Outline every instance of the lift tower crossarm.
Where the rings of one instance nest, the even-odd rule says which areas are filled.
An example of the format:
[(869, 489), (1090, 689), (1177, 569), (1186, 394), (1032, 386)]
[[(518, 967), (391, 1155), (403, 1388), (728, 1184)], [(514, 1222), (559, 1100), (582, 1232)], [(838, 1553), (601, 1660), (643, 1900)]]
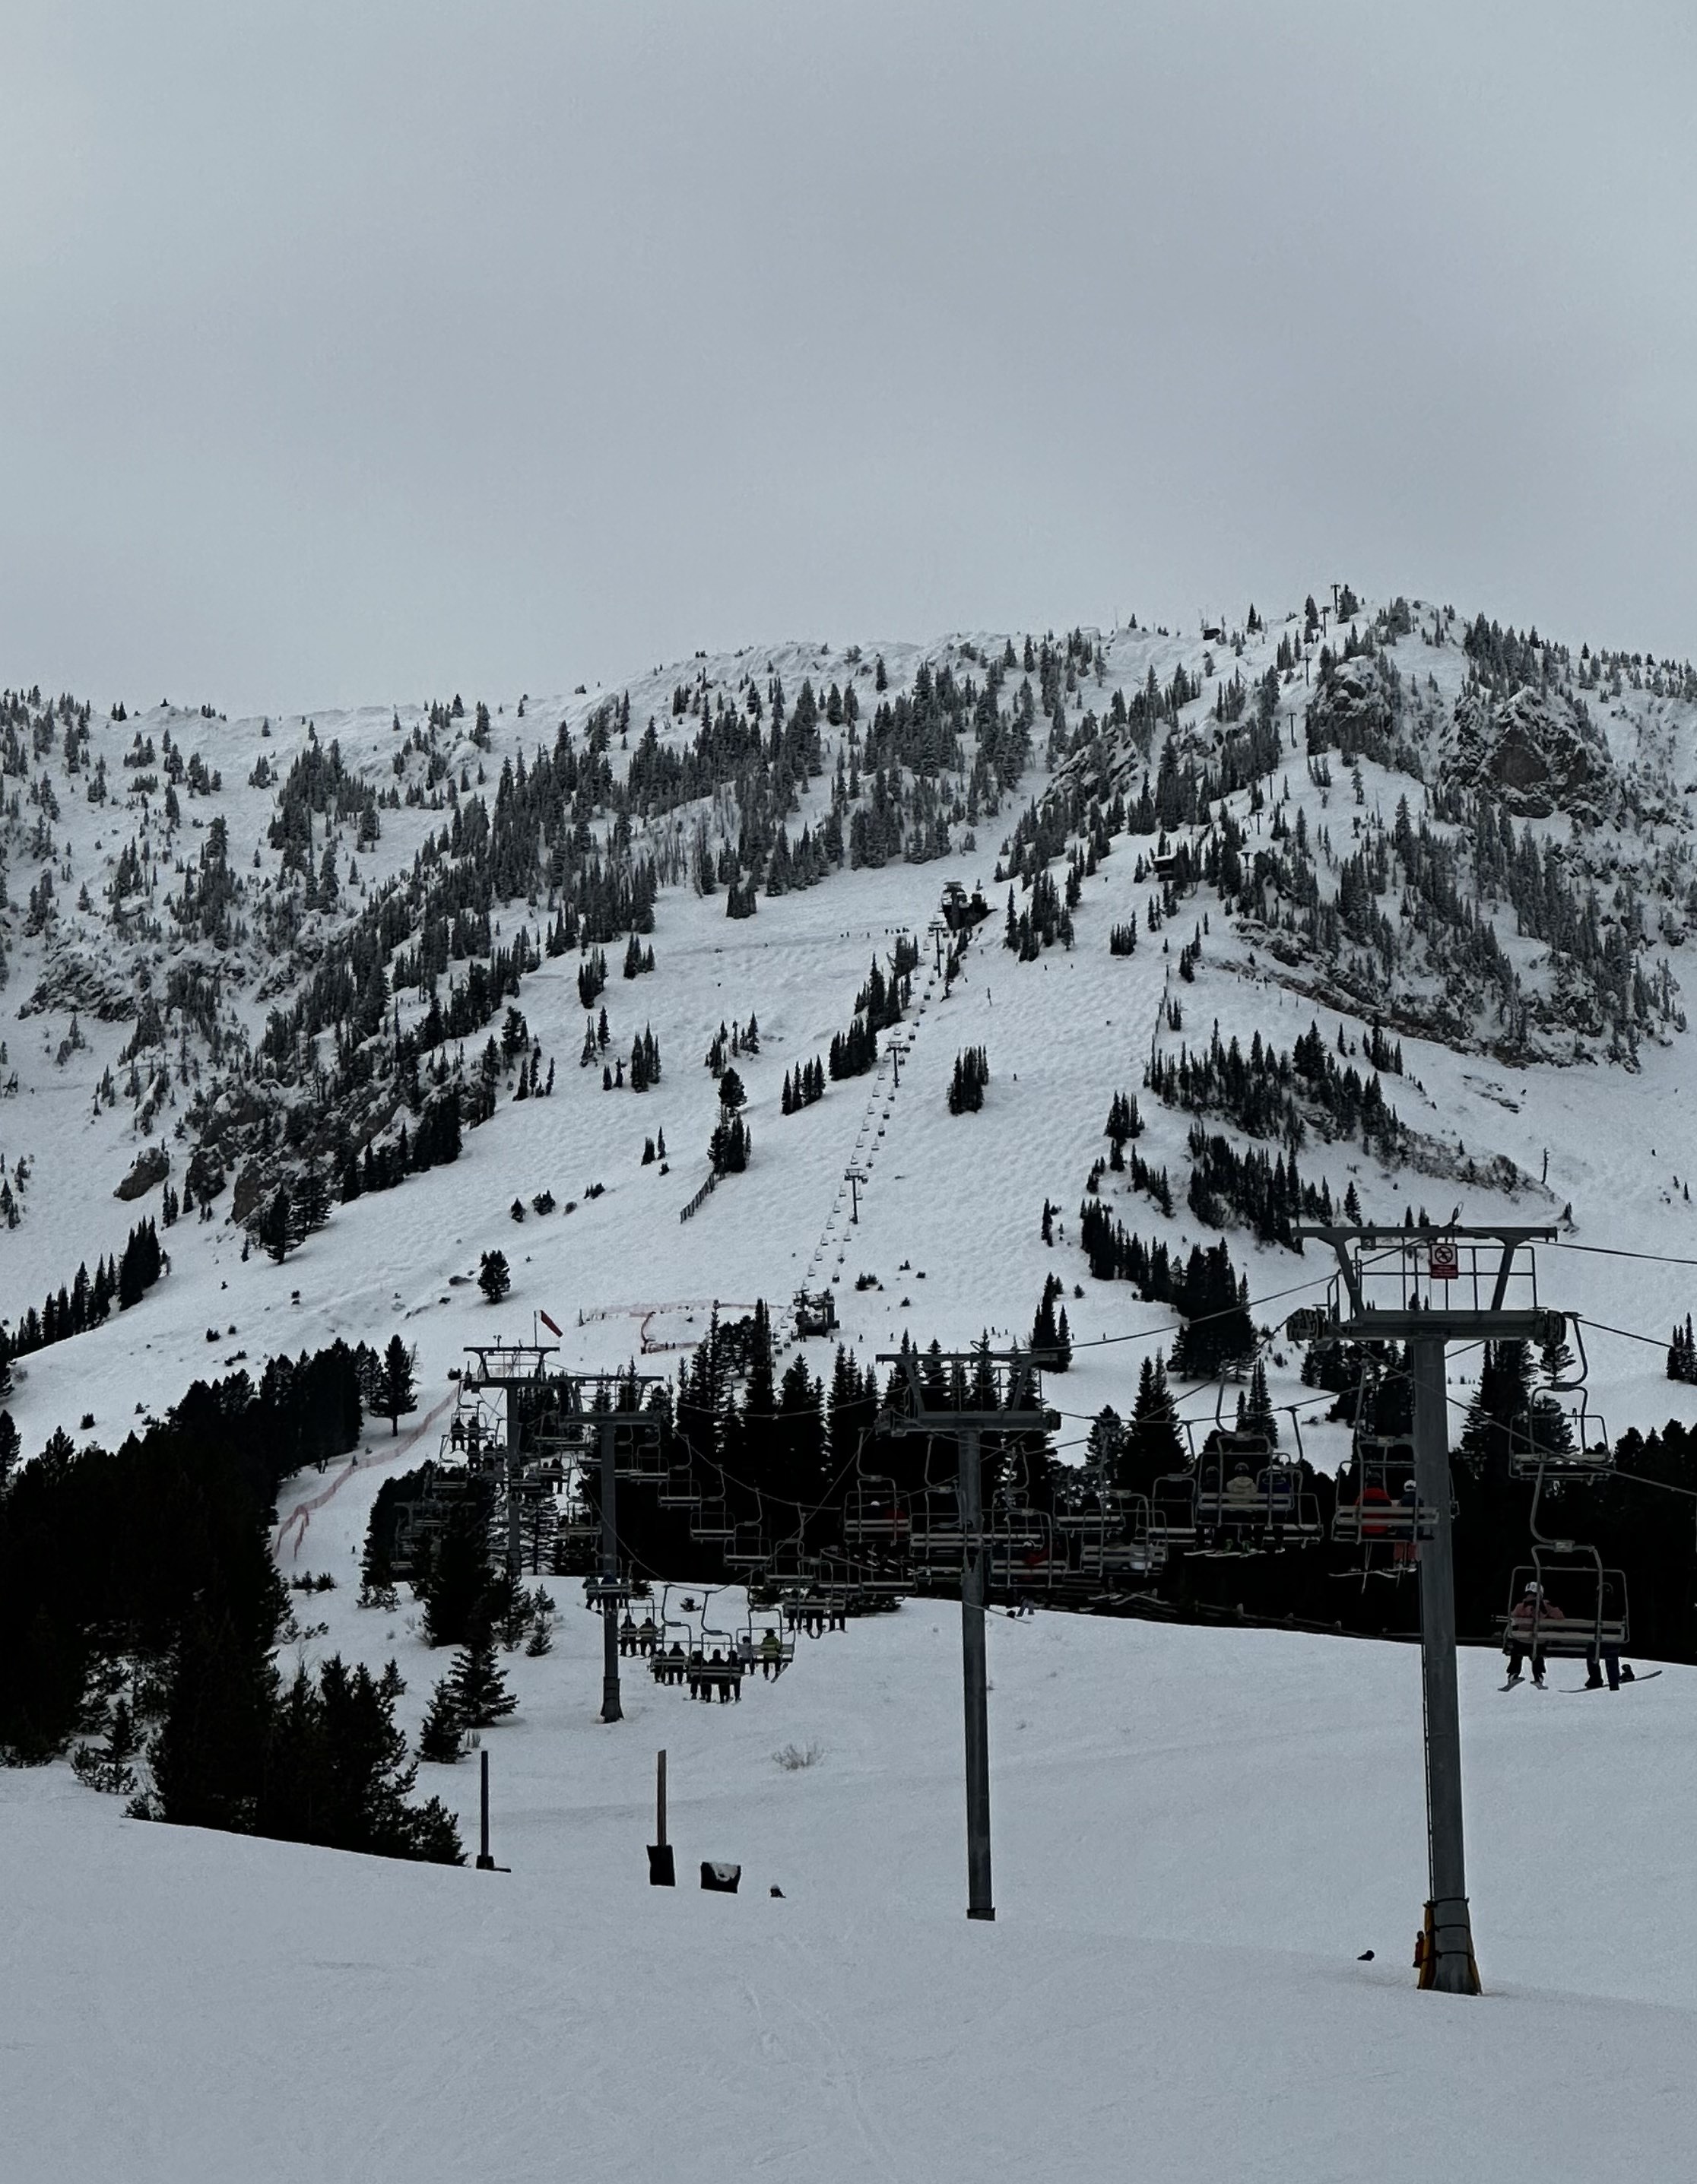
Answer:
[[(1564, 1323), (1560, 1315), (1532, 1301), (1518, 1306), (1508, 1304), (1509, 1284), (1515, 1277), (1516, 1255), (1535, 1243), (1557, 1241), (1558, 1231), (1551, 1225), (1489, 1228), (1450, 1223), (1410, 1228), (1320, 1224), (1292, 1227), (1298, 1242), (1312, 1240), (1330, 1245), (1337, 1260), (1340, 1297), (1348, 1299), (1348, 1314), (1333, 1312), (1326, 1337), (1357, 1340), (1481, 1340), (1543, 1342)], [(1404, 1289), (1408, 1289), (1406, 1259), (1413, 1253), (1443, 1242), (1500, 1246), (1493, 1272), (1476, 1264), (1456, 1277), (1454, 1287), (1469, 1286), (1477, 1298), (1484, 1281), (1489, 1279), (1488, 1302), (1461, 1306), (1423, 1302), (1418, 1290), (1391, 1308), (1367, 1301), (1363, 1280), (1376, 1270), (1363, 1265), (1363, 1253), (1396, 1252), (1404, 1255)]]

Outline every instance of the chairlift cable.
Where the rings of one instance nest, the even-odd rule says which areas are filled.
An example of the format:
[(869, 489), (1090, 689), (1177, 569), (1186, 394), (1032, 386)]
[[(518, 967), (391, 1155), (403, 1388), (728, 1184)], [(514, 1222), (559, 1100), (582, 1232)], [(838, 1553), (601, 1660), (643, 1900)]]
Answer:
[(1553, 1240), (1543, 1247), (1675, 1266), (1697, 1267), (1697, 1258), (1645, 1252), (1618, 1247), (1596, 1246)]

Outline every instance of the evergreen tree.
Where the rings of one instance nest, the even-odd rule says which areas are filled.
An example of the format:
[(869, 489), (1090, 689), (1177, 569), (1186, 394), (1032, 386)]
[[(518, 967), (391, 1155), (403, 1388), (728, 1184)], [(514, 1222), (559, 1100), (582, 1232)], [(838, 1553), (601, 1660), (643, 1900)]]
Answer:
[(1158, 1351), (1153, 1358), (1144, 1357), (1130, 1425), (1124, 1440), (1118, 1484), (1131, 1490), (1147, 1495), (1157, 1478), (1185, 1468), (1189, 1454), (1180, 1428), (1175, 1404), (1168, 1381), (1164, 1355)]
[(481, 1729), (493, 1725), (516, 1709), (516, 1697), (507, 1690), (504, 1671), (498, 1660), (494, 1632), (488, 1621), (482, 1620), (470, 1631), (449, 1675), (460, 1720), (466, 1728)]
[(376, 1510), (369, 1524), (361, 1562), (359, 1607), (392, 1610), (398, 1603), (392, 1560), (393, 1525), (378, 1522)]
[(1280, 1443), (1276, 1416), (1270, 1399), (1264, 1362), (1258, 1356), (1253, 1368), (1247, 1398), (1241, 1406), (1240, 1423), (1245, 1430), (1264, 1435), (1270, 1448), (1276, 1448)]
[(437, 1799), (419, 1808), (407, 1803), (417, 1774), (392, 1713), (398, 1671), (375, 1680), (363, 1663), (349, 1669), (337, 1655), (323, 1663), (315, 1683), (303, 1665), (276, 1709), (257, 1818), (257, 1832), (352, 1851), (455, 1864), (464, 1862), (455, 1825)]
[(439, 1763), (455, 1763), (461, 1758), (464, 1747), (464, 1735), (451, 1672), (436, 1683), (419, 1738), (418, 1752), (421, 1760)]
[(1528, 1442), (1527, 1424), (1532, 1401), (1532, 1369), (1527, 1346), (1521, 1341), (1486, 1344), (1479, 1384), (1465, 1416), (1458, 1451), (1475, 1478), (1498, 1485), (1507, 1478), (1510, 1457), (1516, 1447)]
[(169, 1678), (165, 1719), (148, 1752), (154, 1787), (149, 1814), (170, 1823), (252, 1832), (264, 1780), (276, 1680), (263, 1630), (214, 1600), (198, 1602), (179, 1637)]
[(509, 1293), (511, 1284), (511, 1273), (504, 1253), (496, 1250), (481, 1254), (478, 1284), (487, 1301), (493, 1305), (500, 1302)]
[(432, 1647), (464, 1644), (477, 1623), (484, 1621), (492, 1579), (488, 1554), (487, 1504), (482, 1494), (469, 1494), (454, 1506), (443, 1528), (427, 1568), (414, 1585), (424, 1605), (424, 1636)]
[[(280, 1184), (267, 1200), (256, 1228), (257, 1240), (276, 1262), (282, 1263), (299, 1239), (292, 1214), (290, 1196), (287, 1187)], [(120, 1303), (124, 1305), (123, 1270), (120, 1267)]]
[(132, 1763), (140, 1747), (131, 1711), (126, 1697), (120, 1693), (114, 1702), (104, 1744), (98, 1747), (88, 1745), (80, 1746), (72, 1757), (73, 1771), (86, 1786), (107, 1794), (128, 1795), (137, 1787)]
[(417, 1359), (416, 1348), (409, 1348), (398, 1334), (390, 1337), (378, 1373), (376, 1399), (371, 1407), (379, 1414), (391, 1418), (392, 1436), (398, 1435), (398, 1418), (416, 1409), (416, 1373)]

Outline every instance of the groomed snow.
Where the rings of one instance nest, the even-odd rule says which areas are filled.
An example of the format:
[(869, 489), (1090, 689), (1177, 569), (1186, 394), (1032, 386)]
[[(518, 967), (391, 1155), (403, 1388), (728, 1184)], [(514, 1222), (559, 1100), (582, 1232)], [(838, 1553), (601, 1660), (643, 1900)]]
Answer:
[[(990, 1625), (997, 1924), (964, 1919), (957, 1609), (923, 1601), (809, 1645), (779, 1682), (710, 1710), (628, 1673), (624, 1724), (599, 1724), (599, 1626), (563, 1579), (555, 1652), (507, 1659), (521, 1713), (489, 1733), (499, 1875), (427, 1869), (120, 1820), (62, 1768), (0, 1775), (13, 1921), (1, 2035), (10, 2057), (7, 2148), (18, 2176), (462, 2184), (548, 2177), (718, 2180), (1259, 2179), (1672, 2177), (1689, 2160), (1697, 1893), (1682, 1841), (1693, 1789), (1697, 1673), (1678, 1668), (1619, 1697), (1498, 1691), (1499, 1657), (1464, 1654), (1461, 1682), (1472, 1899), (1485, 1997), (1419, 1994), (1408, 1964), (1425, 1890), (1417, 1656), (1411, 1648), (1270, 1632), (1193, 1630), (1048, 1615)], [(395, 1616), (354, 1608), (347, 1549), (375, 1475), (354, 1474), (308, 1535), (343, 1586), (299, 1602), (331, 1629), (310, 1647), (400, 1658), (410, 1725), (443, 1666)], [(655, 1754), (669, 1750), (678, 1891), (645, 1885)], [(476, 1763), (421, 1769), (423, 1786), (457, 1800), (475, 1849)], [(707, 1897), (692, 1885), (701, 1858), (740, 1861), (742, 1893)], [(771, 1755), (812, 1743), (816, 1763), (787, 1771)]]

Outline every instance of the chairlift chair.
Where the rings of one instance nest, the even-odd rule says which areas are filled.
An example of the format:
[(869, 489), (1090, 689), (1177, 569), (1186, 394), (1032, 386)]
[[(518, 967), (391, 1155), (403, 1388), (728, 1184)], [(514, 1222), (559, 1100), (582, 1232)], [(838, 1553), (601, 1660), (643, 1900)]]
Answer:
[(724, 1545), (734, 1540), (737, 1527), (729, 1513), (726, 1496), (722, 1489), (717, 1494), (703, 1494), (696, 1509), (687, 1518), (692, 1538), (696, 1543)]
[(1153, 1536), (1169, 1548), (1193, 1546), (1197, 1535), (1197, 1476), (1194, 1468), (1157, 1477), (1153, 1482), (1151, 1498), (1151, 1529)]
[(1622, 1569), (1605, 1568), (1596, 1548), (1573, 1541), (1559, 1546), (1533, 1545), (1531, 1563), (1516, 1568), (1513, 1574), (1508, 1609), (1499, 1623), (1504, 1648), (1521, 1646), (1535, 1658), (1589, 1658), (1624, 1649), (1629, 1642), (1629, 1607), (1627, 1580)]
[(670, 1509), (694, 1509), (699, 1507), (701, 1496), (690, 1463), (686, 1462), (670, 1465), (658, 1480), (656, 1498), (659, 1507)]
[(756, 1663), (759, 1665), (764, 1680), (769, 1669), (771, 1678), (777, 1678), (795, 1658), (795, 1641), (793, 1635), (784, 1635), (781, 1618), (756, 1630), (753, 1604), (749, 1602), (746, 1613), (745, 1636)]
[(917, 1573), (928, 1576), (959, 1571), (965, 1550), (965, 1535), (957, 1495), (949, 1489), (929, 1488), (910, 1502), (908, 1546), (909, 1560)]
[(1584, 1390), (1575, 1388), (1579, 1400), (1571, 1405), (1560, 1402), (1553, 1389), (1535, 1393), (1527, 1409), (1518, 1413), (1510, 1423), (1509, 1465), (1516, 1477), (1593, 1475), (1613, 1467), (1614, 1456), (1605, 1418), (1587, 1405)]
[(775, 1545), (766, 1563), (766, 1574), (769, 1585), (782, 1592), (812, 1587), (819, 1574), (819, 1558), (807, 1550), (801, 1533)]
[[(1348, 1545), (1413, 1546), (1415, 1542), (1433, 1537), (1437, 1511), (1417, 1500), (1415, 1449), (1410, 1435), (1358, 1433), (1354, 1436), (1350, 1462), (1339, 1472), (1331, 1535), (1333, 1540)], [(1412, 1555), (1400, 1558), (1400, 1566), (1412, 1566)]]
[(1541, 1524), (1548, 1479), (1598, 1475), (1613, 1462), (1605, 1428), (1591, 1451), (1586, 1451), (1583, 1435), (1576, 1435), (1571, 1448), (1527, 1453), (1527, 1462), (1536, 1478), (1528, 1518), (1532, 1563), (1515, 1571), (1508, 1610), (1501, 1623), (1504, 1647), (1525, 1642), (1535, 1656), (1597, 1658), (1600, 1653), (1616, 1652), (1628, 1642), (1629, 1598), (1625, 1571), (1605, 1567), (1594, 1545), (1546, 1531)]
[(768, 1560), (768, 1550), (762, 1522), (757, 1518), (752, 1522), (739, 1523), (734, 1526), (731, 1536), (723, 1545), (723, 1559), (728, 1568), (752, 1569), (762, 1568)]
[(855, 1544), (874, 1540), (894, 1541), (905, 1536), (908, 1523), (905, 1505), (892, 1479), (874, 1474), (858, 1475), (851, 1487), (844, 1506), (841, 1526), (844, 1540)]

